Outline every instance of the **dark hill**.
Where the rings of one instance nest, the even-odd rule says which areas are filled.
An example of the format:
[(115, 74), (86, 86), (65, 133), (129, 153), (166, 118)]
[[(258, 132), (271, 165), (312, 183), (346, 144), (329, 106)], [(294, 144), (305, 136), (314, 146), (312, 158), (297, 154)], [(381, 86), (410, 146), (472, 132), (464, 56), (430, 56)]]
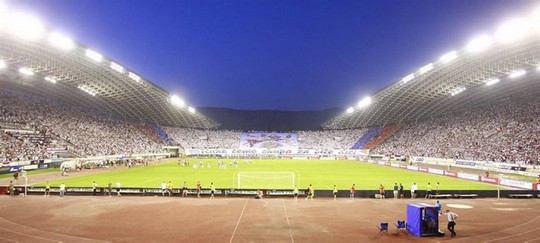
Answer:
[(201, 113), (216, 121), (221, 124), (220, 129), (251, 131), (282, 131), (305, 130), (317, 130), (321, 129), (321, 124), (338, 115), (344, 109), (334, 108), (324, 110), (306, 111), (290, 111), (268, 110), (239, 110), (224, 108), (204, 107), (196, 109)]

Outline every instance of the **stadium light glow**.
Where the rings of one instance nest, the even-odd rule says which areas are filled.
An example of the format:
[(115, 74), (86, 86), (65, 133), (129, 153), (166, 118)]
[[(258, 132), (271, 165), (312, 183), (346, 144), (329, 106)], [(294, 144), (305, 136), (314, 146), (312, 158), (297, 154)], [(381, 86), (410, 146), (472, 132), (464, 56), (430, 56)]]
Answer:
[(420, 74), (424, 74), (432, 69), (434, 68), (432, 67), (434, 67), (432, 63), (430, 63), (424, 66), (419, 69)]
[(413, 73), (412, 73), (408, 75), (403, 78), (402, 81), (403, 83), (407, 83), (408, 82), (415, 78), (415, 74)]
[(20, 73), (25, 75), (30, 76), (34, 75), (34, 72), (29, 68), (23, 67), (18, 70), (19, 72)]
[(7, 14), (8, 10), (6, 6), (1, 2), (0, 3), (0, 30), (6, 24), (7, 20)]
[(92, 89), (89, 87), (85, 85), (79, 85), (78, 88), (89, 94), (93, 96), (96, 96), (97, 92)]
[(137, 75), (131, 72), (129, 72), (128, 77), (135, 81), (139, 83), (141, 82), (141, 80), (140, 76)]
[(513, 42), (521, 39), (526, 36), (529, 30), (529, 25), (525, 20), (521, 19), (514, 19), (507, 22), (500, 26), (496, 32), (495, 37), (498, 42), (505, 44)]
[(360, 101), (359, 101), (357, 106), (360, 108), (362, 108), (368, 106), (370, 104), (371, 104), (372, 101), (371, 96), (370, 98), (369, 96), (364, 98)]
[(487, 86), (490, 86), (495, 84), (501, 81), (497, 78), (493, 78), (493, 79), (488, 80), (485, 82)]
[(87, 49), (85, 55), (86, 53), (86, 56), (93, 60), (97, 62), (101, 62), (103, 58), (104, 57), (100, 54), (96, 52), (89, 49)]
[(532, 21), (535, 26), (534, 27), (538, 33), (539, 30), (540, 32), (540, 7), (539, 7), (533, 12)]
[(510, 73), (508, 77), (513, 79), (516, 78), (520, 77), (526, 74), (526, 71), (522, 69), (521, 70), (517, 70)]
[(120, 65), (116, 63), (112, 62), (111, 61), (110, 67), (114, 70), (120, 73), (123, 73), (124, 71), (124, 67), (123, 67)]
[(51, 77), (48, 76), (44, 78), (45, 80), (51, 82), (52, 83), (56, 83), (57, 81), (57, 80)]
[(457, 53), (456, 51), (452, 51), (447, 53), (442, 56), (441, 55), (440, 61), (444, 63), (447, 63), (457, 58)]
[(354, 109), (353, 107), (350, 107), (345, 111), (350, 114), (351, 113), (353, 113)]
[(185, 102), (176, 95), (172, 95), (170, 98), (170, 102), (174, 105), (178, 107), (182, 107), (185, 106)]
[(4, 62), (6, 61), (0, 60), (0, 69), (3, 69), (7, 67), (7, 64)]
[(540, 66), (537, 66), (536, 70), (539, 71), (540, 71)]
[(75, 47), (75, 43), (69, 38), (59, 33), (55, 32), (54, 32), (49, 35), (49, 40), (50, 44), (60, 49), (62, 49), (67, 50), (72, 49)]
[(488, 48), (493, 42), (491, 38), (487, 35), (482, 35), (475, 38), (471, 41), (470, 41), (466, 47), (467, 50), (471, 52), (480, 52)]
[(451, 96), (454, 96), (466, 90), (466, 89), (465, 87), (461, 87), (457, 89), (452, 92), (451, 91)]
[(195, 108), (194, 108), (190, 106), (189, 105), (188, 110), (190, 113), (195, 113), (196, 109), (195, 111)]
[(43, 25), (40, 20), (33, 16), (28, 14), (22, 13), (15, 13), (9, 17), (9, 19), (7, 22), (7, 26), (9, 30), (13, 35), (22, 39), (29, 40), (35, 40), (43, 36), (45, 29)]

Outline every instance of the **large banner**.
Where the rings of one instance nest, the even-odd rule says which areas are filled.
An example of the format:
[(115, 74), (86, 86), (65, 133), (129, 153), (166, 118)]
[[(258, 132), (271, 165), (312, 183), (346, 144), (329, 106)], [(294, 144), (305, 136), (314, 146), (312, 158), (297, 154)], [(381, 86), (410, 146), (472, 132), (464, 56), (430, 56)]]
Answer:
[(242, 133), (241, 140), (240, 149), (283, 149), (287, 150), (298, 149), (298, 142), (296, 133), (268, 133), (259, 132), (255, 133)]

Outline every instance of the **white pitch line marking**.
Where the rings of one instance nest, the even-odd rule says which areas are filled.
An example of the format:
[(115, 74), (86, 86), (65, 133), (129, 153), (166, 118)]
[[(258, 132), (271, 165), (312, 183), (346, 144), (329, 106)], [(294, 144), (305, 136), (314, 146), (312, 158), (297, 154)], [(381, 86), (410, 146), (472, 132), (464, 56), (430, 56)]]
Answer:
[[(534, 221), (535, 220), (540, 217), (540, 216), (537, 216), (531, 220), (528, 221), (524, 223), (513, 226), (502, 230), (500, 231), (505, 231), (511, 229), (522, 226), (523, 225), (529, 224), (529, 223)], [(489, 234), (493, 234), (495, 232), (488, 232), (490, 233), (485, 233), (477, 235), (475, 235), (475, 237)]]
[(525, 243), (530, 243), (531, 242), (540, 240), (540, 236), (539, 238), (535, 238), (530, 240), (525, 241)]
[(294, 239), (292, 235), (291, 229), (290, 228), (290, 224), (288, 216), (287, 210), (284, 199), (282, 197), (283, 207), (284, 205), (284, 210), (286, 218), (288, 229), (289, 234), (291, 238), (291, 242), (294, 243)]
[(249, 199), (246, 199), (246, 201), (244, 205), (241, 213), (238, 219), (237, 223), (230, 240), (229, 242), (231, 243), (232, 242), (238, 227), (245, 210), (246, 207)]
[(22, 235), (28, 237), (39, 239), (47, 241), (49, 241), (61, 243), (62, 241), (55, 240), (51, 239), (43, 238), (44, 237), (35, 236), (28, 234), (20, 232), (13, 231), (3, 227), (0, 227), (0, 230), (4, 230), (15, 234)]
[(0, 237), (0, 239), (5, 240), (10, 242), (14, 242), (18, 243), (19, 241), (14, 240), (2, 237)]
[(528, 231), (516, 234), (515, 234), (508, 236), (494, 239), (486, 241), (484, 241), (485, 243), (490, 242), (501, 240), (517, 236), (532, 232), (539, 230), (540, 230), (540, 228), (538, 228)]
[[(55, 232), (51, 232), (42, 230), (25, 225), (22, 225), (4, 218), (2, 217), (0, 217), (0, 221), (1, 220), (8, 222), (8, 223), (16, 225), (20, 227), (38, 231), (42, 232), (46, 232), (50, 234), (66, 237), (78, 238), (80, 239), (94, 241), (108, 243), (110, 243), (110, 241), (100, 240), (88, 238), (77, 236), (70, 235), (57, 233)], [(6, 228), (1, 227), (4, 229)]]

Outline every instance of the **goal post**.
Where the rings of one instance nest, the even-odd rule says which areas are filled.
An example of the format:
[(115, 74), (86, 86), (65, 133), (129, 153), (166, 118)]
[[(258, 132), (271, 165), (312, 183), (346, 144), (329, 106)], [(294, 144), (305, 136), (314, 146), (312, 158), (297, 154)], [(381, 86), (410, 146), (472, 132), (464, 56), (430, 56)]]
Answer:
[(296, 177), (295, 172), (238, 172), (237, 177), (237, 189), (290, 189), (294, 188)]

